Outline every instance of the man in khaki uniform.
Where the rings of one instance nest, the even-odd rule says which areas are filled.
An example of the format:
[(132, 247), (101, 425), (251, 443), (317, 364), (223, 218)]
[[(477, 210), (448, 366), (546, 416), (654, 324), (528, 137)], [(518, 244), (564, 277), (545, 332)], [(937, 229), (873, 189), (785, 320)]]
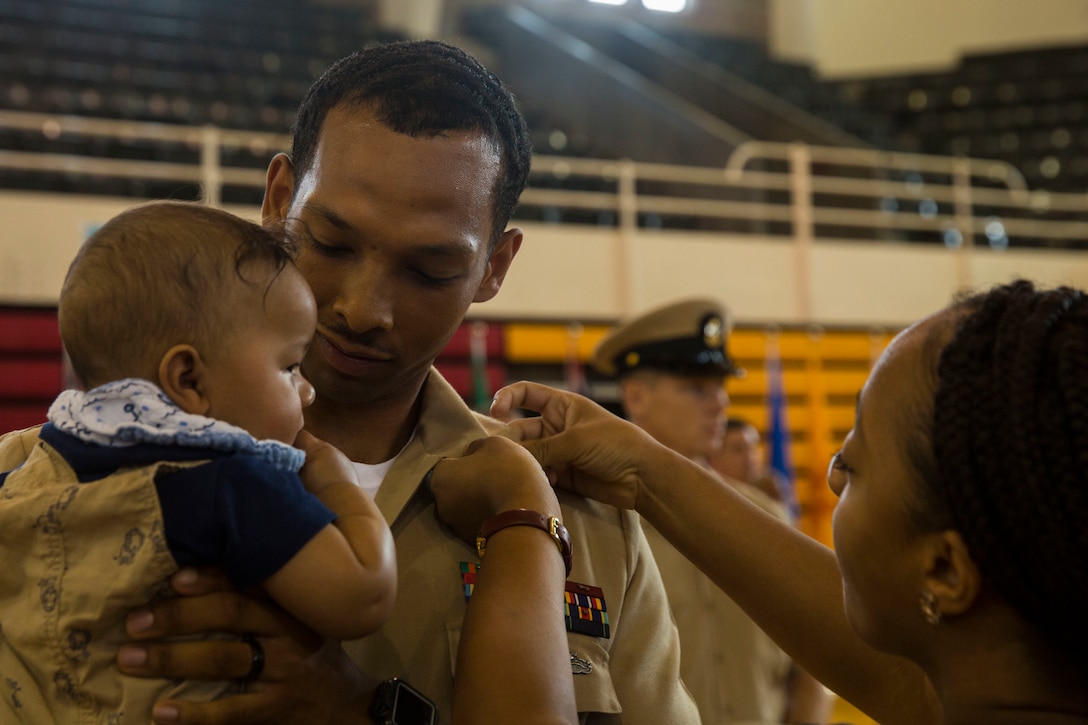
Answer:
[[(622, 405), (628, 418), (667, 446), (707, 467), (707, 457), (720, 441), (723, 418), (728, 401), (724, 388), (726, 378), (739, 373), (726, 351), (729, 322), (724, 306), (712, 299), (690, 299), (659, 307), (620, 324), (602, 340), (592, 355), (594, 367), (600, 372), (620, 379)], [(731, 600), (645, 521), (643, 526), (662, 575), (680, 635), (682, 678), (697, 702), (703, 722), (725, 725), (782, 723), (787, 714), (791, 660)], [(783, 508), (754, 487), (736, 480), (728, 482), (755, 504), (785, 520)]]
[[(437, 703), (447, 703), (452, 699), (453, 668), (466, 602), (459, 570), (460, 562), (480, 562), (473, 549), (445, 532), (436, 521), (433, 502), (418, 482), (445, 455), (460, 455), (469, 442), (493, 430), (494, 421), (480, 420), (436, 371), (432, 371), (421, 395), (420, 423), (416, 435), (396, 460), (374, 499), (391, 524), (397, 547), (399, 575), (398, 604), (388, 624), (377, 634), (344, 647), (365, 672), (401, 672)], [(658, 722), (695, 723), (699, 718), (688, 694), (679, 683), (679, 645), (668, 615), (667, 597), (636, 515), (559, 491), (564, 521), (572, 538), (574, 567), (568, 579), (603, 589), (611, 630), (609, 637), (568, 632), (568, 642), (578, 710), (591, 722), (651, 723)]]
[[(495, 296), (522, 242), (522, 230), (506, 226), (529, 171), (528, 132), (502, 84), (467, 55), (442, 43), (424, 42), (371, 47), (336, 64), (311, 90), (301, 106), (291, 156), (277, 155), (268, 172), (263, 214), (266, 224), (285, 225), (301, 242), (298, 266), (313, 289), (318, 307), (317, 333), (302, 368), (317, 394), (306, 414), (307, 429), (346, 452), (391, 527), (396, 541), (399, 577), (395, 614), (377, 635), (344, 646), (362, 672), (372, 677), (402, 676), (436, 703), (441, 722), (450, 722), (455, 660), (468, 587), (462, 567), (478, 563), (477, 553), (436, 519), (425, 476), (442, 457), (463, 455), (468, 444), (489, 432), (431, 365), (473, 304)], [(577, 708), (583, 723), (697, 724), (698, 711), (679, 678), (679, 645), (660, 577), (636, 515), (560, 493), (563, 519), (573, 541), (574, 567), (568, 579), (595, 594), (581, 619), (576, 605), (568, 641)], [(265, 678), (245, 696), (185, 707), (187, 717), (233, 722), (364, 722), (368, 692), (337, 647), (306, 648), (307, 637), (290, 631), (267, 632)], [(125, 670), (134, 674), (222, 679), (244, 678), (249, 665), (237, 657), (249, 651), (235, 643), (205, 641), (134, 649), (147, 657)], [(236, 612), (258, 611), (260, 604), (246, 601), (228, 606), (210, 596), (177, 601), (186, 619), (220, 631), (249, 631)], [(168, 607), (155, 607), (155, 621), (161, 635), (185, 633)], [(9, 468), (25, 446), (23, 438), (0, 442), (0, 456)], [(284, 649), (305, 652), (301, 662), (284, 664)], [(517, 671), (518, 661), (498, 661), (494, 666)], [(524, 620), (515, 626), (533, 629), (538, 623)]]

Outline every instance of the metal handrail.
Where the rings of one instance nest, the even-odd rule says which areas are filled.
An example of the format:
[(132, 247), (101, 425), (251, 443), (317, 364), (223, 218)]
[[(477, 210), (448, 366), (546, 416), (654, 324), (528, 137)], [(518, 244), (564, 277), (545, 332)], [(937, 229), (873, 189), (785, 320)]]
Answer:
[[(1022, 241), (1044, 246), (1081, 247), (1088, 238), (1088, 194), (1030, 191), (1022, 175), (1009, 164), (992, 160), (753, 141), (739, 145), (724, 169), (664, 164), (537, 155), (533, 160), (530, 185), (521, 198), (521, 207), (565, 211), (599, 211), (613, 214), (613, 223), (627, 234), (671, 216), (698, 221), (687, 227), (715, 230), (714, 223), (726, 220), (749, 223), (753, 232), (791, 236), (796, 241), (804, 234), (816, 241), (854, 230), (848, 237), (877, 240), (897, 231), (924, 235), (916, 241), (947, 242), (949, 230), (958, 229), (961, 244), (971, 246), (975, 237), (993, 230), (996, 219), (1007, 236), (1002, 245), (1015, 246)], [(223, 185), (262, 188), (266, 175), (259, 169), (230, 165), (222, 152), (229, 148), (250, 148), (271, 152), (289, 149), (290, 136), (205, 126), (198, 127), (0, 110), (0, 128), (40, 135), (46, 140), (75, 137), (106, 138), (180, 145), (199, 154), (199, 163), (119, 159), (50, 151), (0, 150), (0, 168), (42, 172), (182, 181), (201, 184), (206, 203), (220, 205)], [(577, 180), (590, 180), (595, 189), (584, 191), (570, 188)], [(779, 223), (773, 232), (759, 225), (769, 222)], [(743, 226), (729, 233), (745, 234)], [(761, 164), (776, 168), (752, 168)]]

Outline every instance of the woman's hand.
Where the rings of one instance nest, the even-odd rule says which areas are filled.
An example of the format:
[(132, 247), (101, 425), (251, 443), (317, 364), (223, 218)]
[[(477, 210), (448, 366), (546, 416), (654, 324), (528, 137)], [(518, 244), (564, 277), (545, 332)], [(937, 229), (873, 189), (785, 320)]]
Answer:
[(476, 535), (484, 521), (498, 513), (508, 510), (522, 508), (538, 511), (548, 516), (560, 516), (558, 501), (540, 465), (527, 450), (507, 438), (491, 437), (474, 441), (460, 458), (445, 458), (437, 464), (431, 475), (430, 486), (436, 502), (437, 515), (461, 538), (474, 546)]
[[(493, 416), (509, 422), (515, 437), (544, 467), (555, 485), (620, 508), (637, 509), (643, 490), (644, 466), (652, 453), (666, 450), (644, 431), (614, 415), (590, 400), (579, 395), (532, 382), (518, 382), (500, 389), (495, 396), (491, 411)], [(510, 420), (517, 408), (539, 412), (541, 416)]]

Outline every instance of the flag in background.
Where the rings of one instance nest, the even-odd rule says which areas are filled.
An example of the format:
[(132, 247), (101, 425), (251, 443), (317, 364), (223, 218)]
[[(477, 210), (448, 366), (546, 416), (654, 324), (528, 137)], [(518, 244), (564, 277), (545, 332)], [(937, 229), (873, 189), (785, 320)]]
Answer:
[(782, 491), (783, 500), (789, 509), (795, 521), (799, 515), (799, 509), (795, 486), (795, 475), (791, 450), (791, 433), (786, 418), (787, 403), (784, 388), (778, 334), (769, 334), (767, 340), (766, 368), (768, 389), (768, 435), (769, 461), (771, 466), (779, 475), (787, 490)]
[(488, 326), (487, 322), (477, 321), (470, 326), (469, 347), (472, 374), (474, 407), (476, 411), (485, 413), (489, 412), (492, 398), (492, 392), (489, 385), (487, 367), (488, 363), (487, 348)]

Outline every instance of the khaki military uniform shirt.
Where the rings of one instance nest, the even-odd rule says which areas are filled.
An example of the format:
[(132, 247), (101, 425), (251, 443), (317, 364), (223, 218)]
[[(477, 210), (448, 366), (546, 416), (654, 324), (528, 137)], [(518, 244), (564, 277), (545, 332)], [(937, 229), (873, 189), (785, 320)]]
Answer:
[[(681, 676), (696, 701), (703, 722), (709, 725), (765, 725), (782, 722), (786, 709), (791, 660), (730, 598), (669, 543), (645, 520), (644, 529), (661, 572), (681, 641)], [(734, 481), (734, 485), (749, 500), (786, 521), (785, 510), (756, 488)]]
[[(449, 721), (452, 701), (454, 665), (466, 604), (459, 563), (478, 563), (477, 552), (436, 521), (432, 497), (419, 486), (426, 473), (444, 456), (460, 456), (471, 441), (484, 436), (494, 423), (472, 413), (446, 381), (433, 369), (424, 387), (420, 420), (413, 438), (392, 466), (375, 498), (395, 537), (399, 577), (397, 603), (389, 622), (376, 634), (344, 645), (361, 670), (377, 677), (402, 676), (437, 703), (442, 723)], [(679, 678), (680, 648), (660, 577), (636, 514), (559, 492), (564, 521), (572, 537), (574, 564), (570, 580), (602, 588), (611, 626), (609, 639), (568, 632), (577, 706), (584, 722), (659, 725), (685, 725), (699, 722), (698, 711)]]

